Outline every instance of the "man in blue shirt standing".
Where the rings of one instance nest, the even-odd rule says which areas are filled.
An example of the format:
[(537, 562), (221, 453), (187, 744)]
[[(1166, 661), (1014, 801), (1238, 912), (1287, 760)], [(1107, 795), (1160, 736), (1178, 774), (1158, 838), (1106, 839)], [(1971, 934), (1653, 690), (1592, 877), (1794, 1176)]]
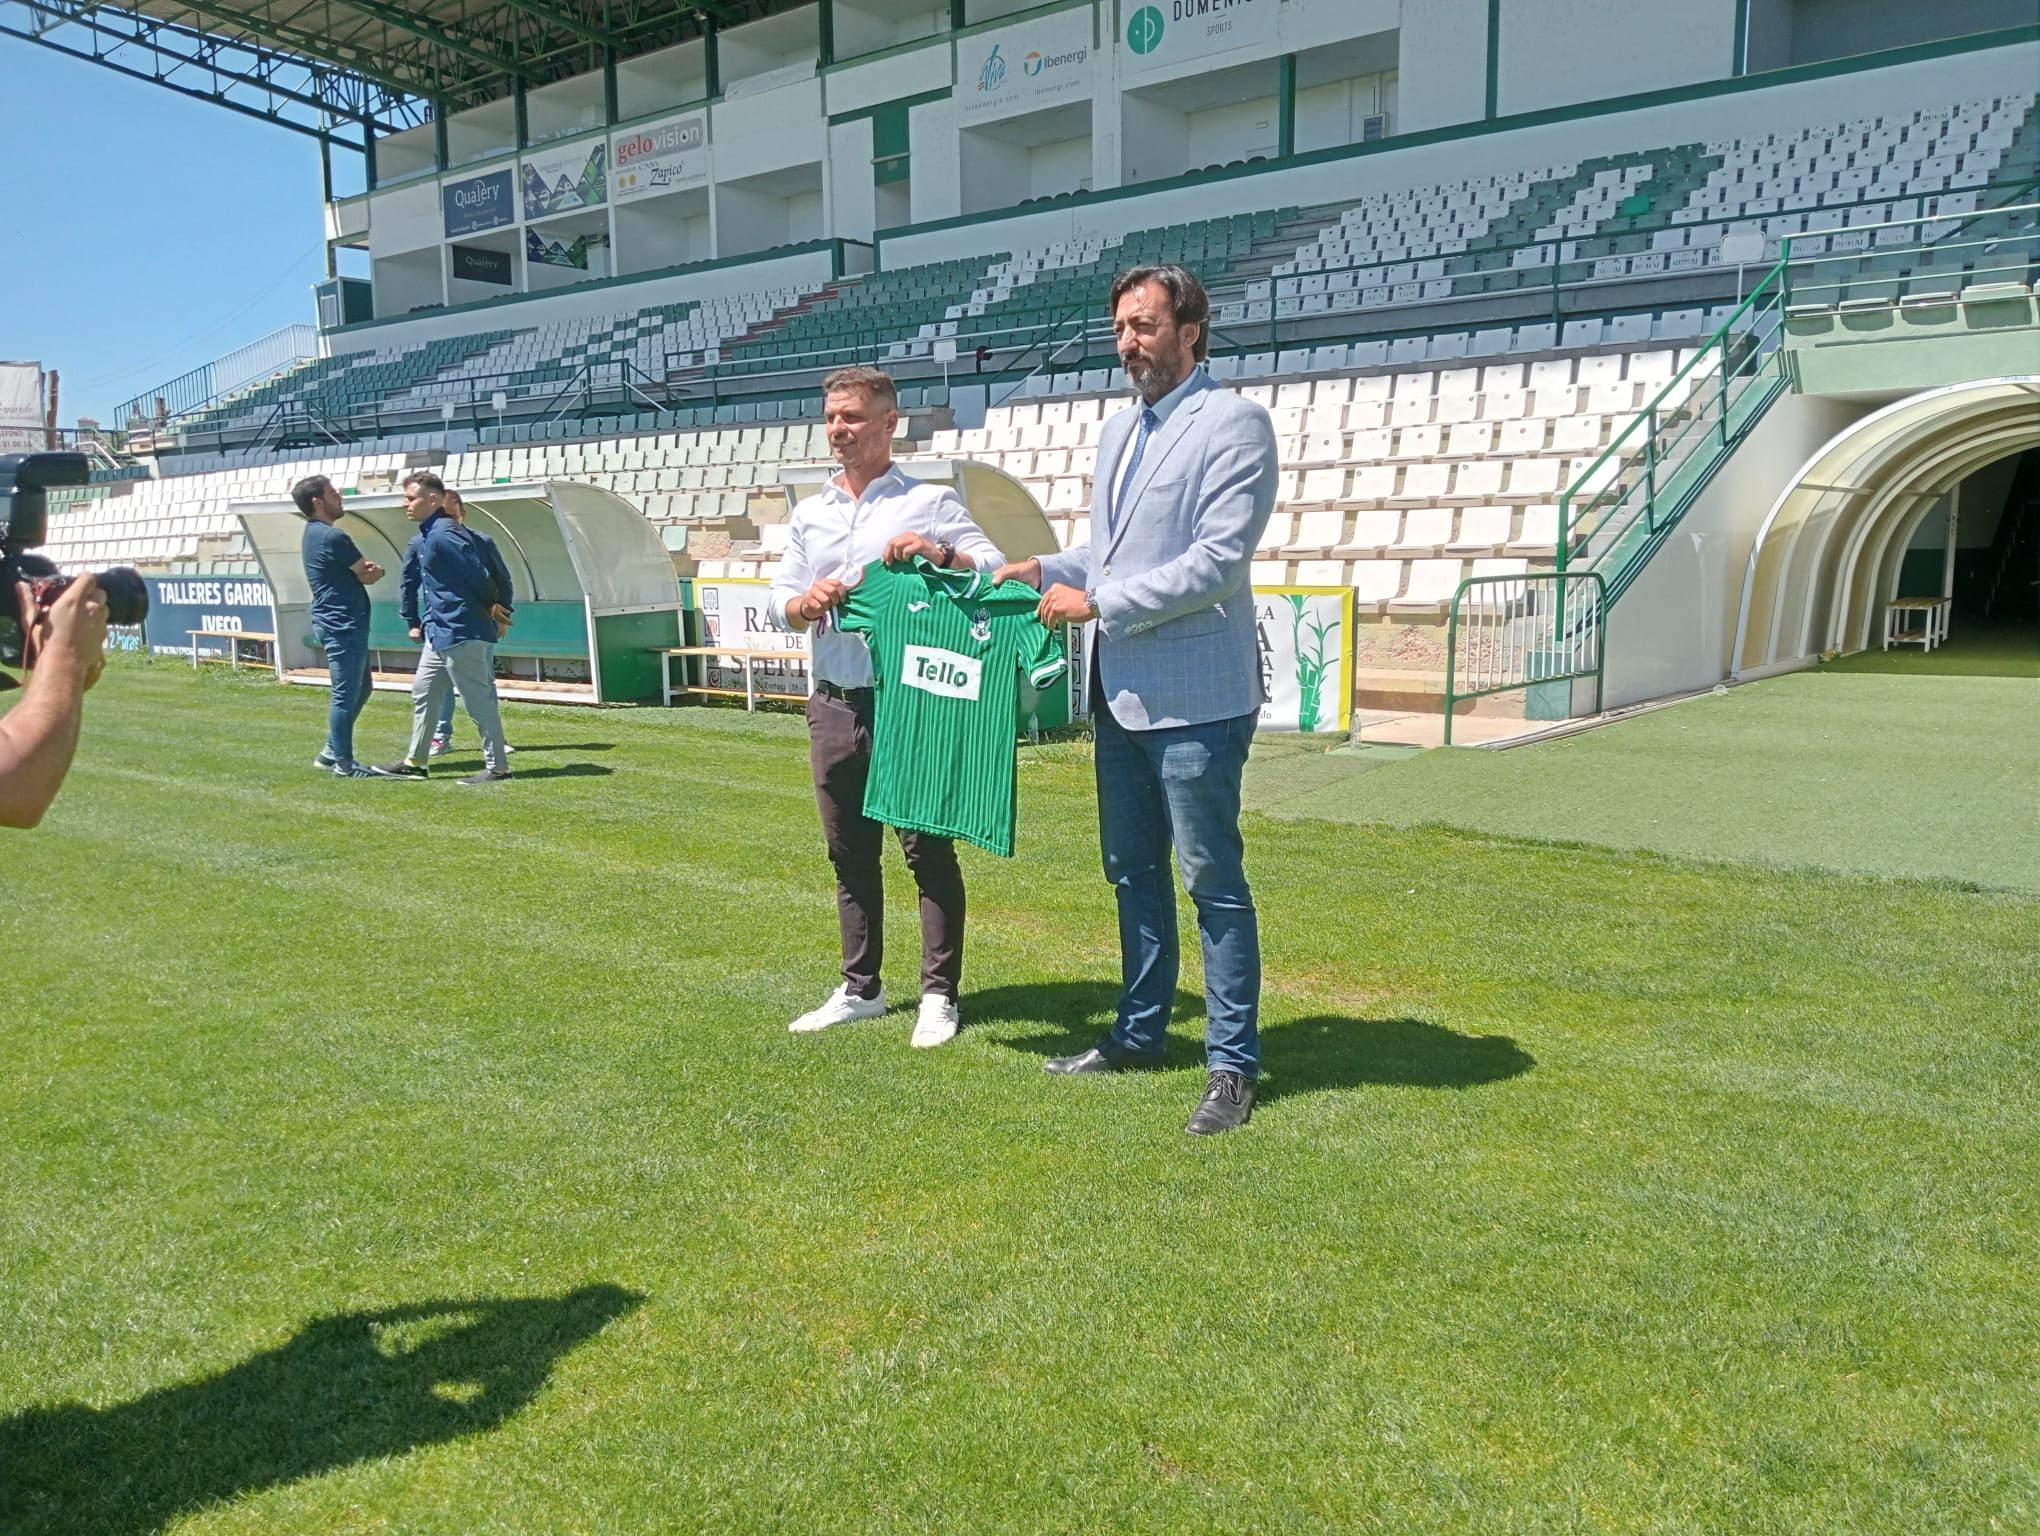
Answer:
[(369, 645), (370, 604), (366, 588), (383, 577), (384, 568), (362, 556), (351, 537), (336, 527), (345, 512), (341, 496), (329, 478), (318, 474), (301, 480), (292, 488), (292, 500), (307, 521), (302, 542), (303, 561), (312, 592), (311, 618), (327, 655), (331, 685), (328, 738), (313, 764), (350, 779), (372, 777), (372, 771), (354, 761), (353, 728), (370, 692)]
[(417, 470), (404, 483), (406, 515), (419, 526), (417, 572), (424, 646), (412, 687), (413, 730), (405, 759), (374, 770), (389, 777), (424, 779), (429, 741), (446, 690), (454, 686), (483, 740), (485, 769), (458, 782), (477, 786), (510, 778), (492, 661), (501, 623), (507, 622), (515, 598), (510, 574), (494, 544), (468, 532), (444, 507), (445, 487), (437, 475)]

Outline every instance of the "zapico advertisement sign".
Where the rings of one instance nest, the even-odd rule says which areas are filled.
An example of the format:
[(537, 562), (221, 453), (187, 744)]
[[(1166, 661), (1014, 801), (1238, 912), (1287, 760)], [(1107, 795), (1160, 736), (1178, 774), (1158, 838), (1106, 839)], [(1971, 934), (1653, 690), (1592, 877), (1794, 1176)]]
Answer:
[(1278, 38), (1281, 0), (1129, 0), (1121, 7), (1120, 75), (1129, 78), (1163, 72), (1244, 48), (1274, 44)]
[(1065, 101), (1088, 99), (1095, 73), (1094, 10), (1087, 6), (1056, 13), (1010, 28), (977, 34), (956, 43), (956, 100), (958, 121), (966, 125), (1043, 109)]
[(610, 140), (610, 181), (613, 201), (621, 203), (706, 184), (709, 176), (706, 115), (695, 113), (615, 133)]
[(1354, 660), (1353, 589), (1327, 588), (1255, 589), (1253, 597), (1265, 699), (1257, 726), (1259, 730), (1297, 732), (1346, 731), (1350, 726)]
[[(737, 650), (808, 653), (808, 633), (783, 629), (772, 623), (767, 610), (768, 580), (739, 578), (695, 579), (691, 582), (699, 644), (725, 645)], [(759, 693), (804, 696), (810, 691), (806, 659), (798, 661), (759, 661), (752, 666), (752, 680)], [(744, 659), (731, 655), (685, 658), (701, 687), (741, 692), (745, 688)]]
[(515, 222), (514, 177), (508, 168), (457, 181), (443, 182), (441, 188), (445, 237), (452, 238), (510, 225)]
[[(258, 578), (180, 577), (144, 577), (149, 591), (149, 608), (144, 627), (145, 642), (152, 653), (191, 655), (194, 629), (275, 634), (271, 589)], [(201, 636), (197, 641), (199, 655), (226, 656), (228, 640)]]

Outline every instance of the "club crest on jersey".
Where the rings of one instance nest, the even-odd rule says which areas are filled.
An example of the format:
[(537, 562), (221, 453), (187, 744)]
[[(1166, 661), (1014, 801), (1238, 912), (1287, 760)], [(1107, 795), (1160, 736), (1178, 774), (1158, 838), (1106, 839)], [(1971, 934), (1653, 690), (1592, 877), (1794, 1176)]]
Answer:
[(983, 667), (983, 660), (940, 648), (909, 645), (904, 648), (901, 683), (939, 697), (975, 701), (980, 697)]
[(991, 627), (992, 617), (988, 609), (980, 608), (973, 614), (970, 629), (970, 636), (973, 641), (981, 645), (989, 643), (991, 636)]

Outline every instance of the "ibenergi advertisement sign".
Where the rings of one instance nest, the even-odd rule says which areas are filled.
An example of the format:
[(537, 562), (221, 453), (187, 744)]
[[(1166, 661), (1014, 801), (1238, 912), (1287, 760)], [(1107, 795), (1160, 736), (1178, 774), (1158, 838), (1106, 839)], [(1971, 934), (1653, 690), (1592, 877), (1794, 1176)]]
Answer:
[(512, 173), (508, 168), (441, 184), (445, 237), (455, 238), (515, 223), (514, 186)]
[(610, 178), (613, 200), (620, 204), (706, 184), (708, 177), (707, 122), (705, 114), (696, 112), (612, 133), (610, 140)]
[(1257, 588), (1253, 594), (1263, 680), (1267, 697), (1256, 728), (1271, 731), (1327, 732), (1349, 730), (1354, 668), (1353, 589), (1346, 587)]
[(1172, 71), (1241, 49), (1274, 43), (1279, 33), (1281, 0), (1122, 0), (1119, 70), (1123, 80)]
[(1013, 26), (972, 35), (957, 42), (955, 99), (958, 121), (965, 125), (1036, 111), (1070, 101), (1088, 99), (1095, 72), (1092, 6), (1083, 6), (1045, 16)]

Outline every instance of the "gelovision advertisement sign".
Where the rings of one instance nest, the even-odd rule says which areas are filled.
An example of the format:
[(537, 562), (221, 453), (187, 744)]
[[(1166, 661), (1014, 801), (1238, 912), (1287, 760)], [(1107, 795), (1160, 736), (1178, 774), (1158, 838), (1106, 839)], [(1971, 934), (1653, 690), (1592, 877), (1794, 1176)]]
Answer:
[(441, 187), (445, 237), (452, 238), (510, 225), (515, 221), (513, 174), (508, 168), (456, 181), (442, 182)]
[(610, 141), (611, 188), (614, 200), (620, 203), (705, 184), (708, 178), (707, 127), (705, 115), (695, 113), (614, 133)]

